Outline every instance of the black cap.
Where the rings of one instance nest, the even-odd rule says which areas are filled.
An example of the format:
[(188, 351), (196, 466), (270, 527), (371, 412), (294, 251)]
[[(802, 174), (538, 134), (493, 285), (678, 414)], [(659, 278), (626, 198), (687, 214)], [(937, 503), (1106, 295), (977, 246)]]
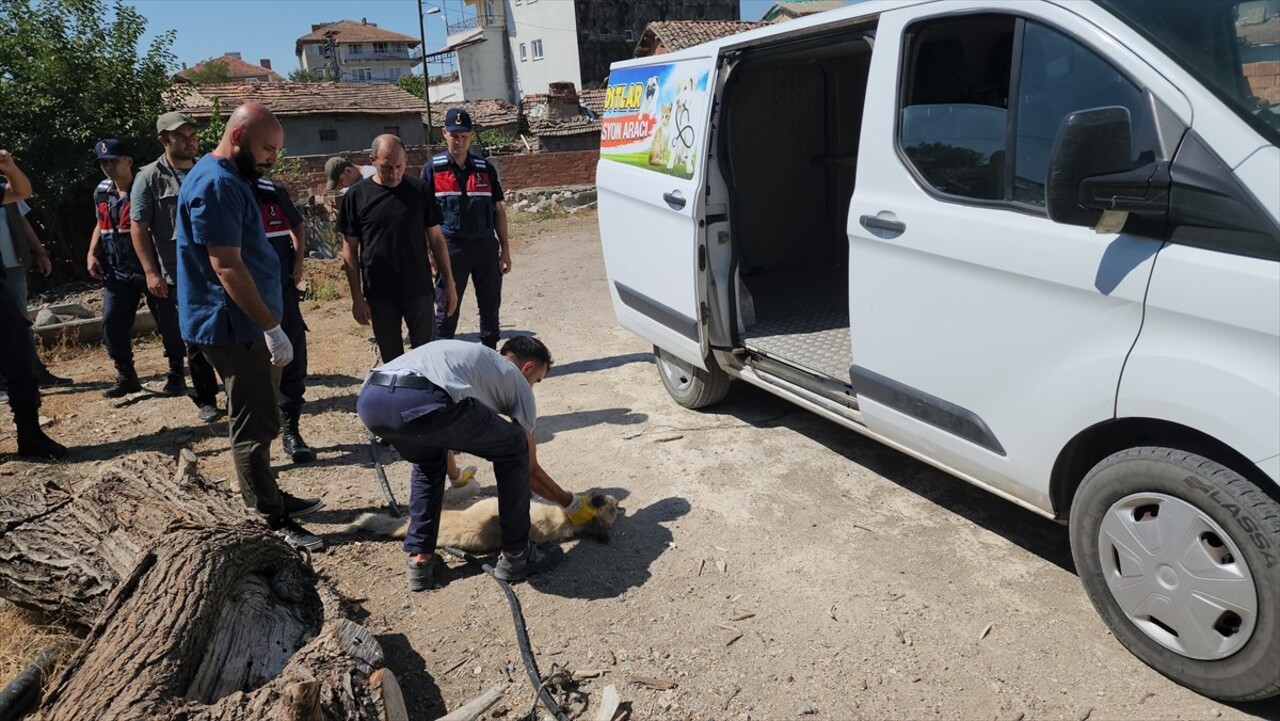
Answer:
[(123, 141), (108, 138), (99, 140), (94, 147), (97, 160), (111, 160), (123, 157), (131, 157), (131, 153), (127, 145)]
[(445, 115), (444, 124), (445, 130), (450, 132), (471, 131), (473, 127), (471, 117), (465, 109), (459, 108), (452, 108), (447, 111)]

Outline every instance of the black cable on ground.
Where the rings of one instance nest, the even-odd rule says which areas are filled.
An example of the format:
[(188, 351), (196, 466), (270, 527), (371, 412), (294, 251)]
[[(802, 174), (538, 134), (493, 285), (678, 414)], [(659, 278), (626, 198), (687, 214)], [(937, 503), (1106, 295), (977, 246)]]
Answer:
[(509, 583), (497, 577), (494, 573), (494, 568), (474, 555), (452, 548), (444, 548), (440, 550), (464, 561), (479, 564), (492, 579), (499, 584), (507, 599), (516, 631), (516, 638), (529, 681), (538, 694), (539, 698), (557, 721), (569, 721), (568, 716), (564, 715), (546, 687), (538, 669), (531, 647), (526, 626), (519, 601)]
[(64, 649), (64, 644), (54, 644), (42, 650), (33, 661), (26, 666), (15, 678), (0, 691), (0, 721), (16, 721), (34, 709), (40, 700), (43, 680), (51, 670), (59, 654)]

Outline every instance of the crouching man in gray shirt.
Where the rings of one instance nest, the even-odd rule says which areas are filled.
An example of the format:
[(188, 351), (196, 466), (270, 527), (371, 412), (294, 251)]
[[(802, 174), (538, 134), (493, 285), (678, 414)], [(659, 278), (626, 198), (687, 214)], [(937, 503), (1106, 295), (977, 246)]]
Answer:
[(368, 429), (390, 443), (412, 465), (408, 531), (405, 538), (410, 590), (419, 591), (430, 587), (442, 504), (448, 449), (470, 453), (492, 462), (496, 479), (503, 551), (494, 571), (500, 579), (514, 581), (555, 564), (563, 553), (557, 546), (540, 547), (529, 540), (531, 492), (564, 507), (574, 524), (587, 524), (596, 513), (586, 496), (567, 493), (537, 464), (535, 438), (536, 408), (532, 389), (548, 372), (553, 362), (546, 346), (534, 337), (520, 336), (509, 339), (498, 352), (474, 343), (446, 339), (421, 345), (372, 371), (360, 393), (356, 410)]

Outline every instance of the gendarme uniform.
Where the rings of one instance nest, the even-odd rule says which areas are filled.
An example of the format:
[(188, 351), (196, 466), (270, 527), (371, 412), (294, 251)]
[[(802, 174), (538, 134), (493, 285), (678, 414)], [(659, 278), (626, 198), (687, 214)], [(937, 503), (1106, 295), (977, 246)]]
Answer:
[(452, 316), (445, 316), (443, 304), (437, 308), (437, 329), (439, 338), (452, 338), (456, 330), (462, 298), (469, 278), (474, 279), (480, 318), (480, 340), (486, 347), (495, 348), (499, 338), (499, 314), (502, 280), (499, 256), (500, 248), (496, 230), (496, 204), (504, 199), (496, 169), (488, 160), (473, 152), (469, 153), (463, 167), (457, 167), (448, 151), (433, 155), (430, 165), (424, 169), (424, 179), (433, 190), (443, 215), (442, 229), (448, 245), (451, 267), (460, 305)]
[(314, 454), (302, 438), (298, 427), (300, 414), (304, 399), (307, 364), (306, 326), (301, 313), (299, 292), (293, 281), (293, 272), (296, 256), (292, 241), (291, 230), (303, 224), (303, 219), (284, 186), (265, 178), (259, 178), (254, 185), (254, 194), (258, 202), (265, 235), (280, 259), (282, 287), (283, 313), (280, 324), (293, 346), (294, 354), (290, 363), (282, 369), (278, 400), (282, 421), (282, 440), (285, 452), (296, 462), (306, 462), (314, 459)]

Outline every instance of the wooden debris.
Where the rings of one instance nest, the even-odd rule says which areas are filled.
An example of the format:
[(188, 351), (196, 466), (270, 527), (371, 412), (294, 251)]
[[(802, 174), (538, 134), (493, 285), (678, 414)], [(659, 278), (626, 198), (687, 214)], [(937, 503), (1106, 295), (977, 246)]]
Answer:
[(994, 625), (993, 623), (988, 623), (982, 631), (980, 635), (979, 640), (985, 639), (992, 629)]
[(502, 683), (492, 687), (479, 696), (473, 699), (445, 716), (439, 718), (438, 721), (475, 721), (491, 706), (500, 698), (506, 688), (506, 684)]
[(722, 559), (717, 559), (716, 564), (718, 569), (721, 574), (727, 573), (727, 563)]
[(702, 558), (703, 559), (699, 559), (697, 571), (696, 575), (701, 576), (705, 567), (706, 559)]
[(833, 621), (838, 621), (836, 614), (836, 610), (837, 606), (833, 603), (828, 610), (829, 615)]
[(603, 675), (604, 671), (596, 669), (591, 670), (573, 671), (572, 674), (572, 679), (576, 681), (586, 679), (597, 678)]
[(611, 684), (605, 688), (598, 708), (594, 717), (594, 721), (614, 721), (620, 702), (618, 691), (614, 685)]
[(750, 612), (747, 613), (740, 614), (731, 618), (730, 621), (736, 622), (752, 618), (757, 614)]
[(655, 439), (654, 443), (665, 443), (674, 441), (682, 439), (685, 436), (681, 435), (676, 435)]
[(732, 645), (736, 642), (743, 637), (744, 633), (738, 633), (732, 637), (726, 642), (725, 646), (727, 647)]
[(678, 688), (678, 683), (671, 679), (659, 677), (651, 677), (629, 676), (627, 681), (634, 685), (657, 690), (669, 690)]

